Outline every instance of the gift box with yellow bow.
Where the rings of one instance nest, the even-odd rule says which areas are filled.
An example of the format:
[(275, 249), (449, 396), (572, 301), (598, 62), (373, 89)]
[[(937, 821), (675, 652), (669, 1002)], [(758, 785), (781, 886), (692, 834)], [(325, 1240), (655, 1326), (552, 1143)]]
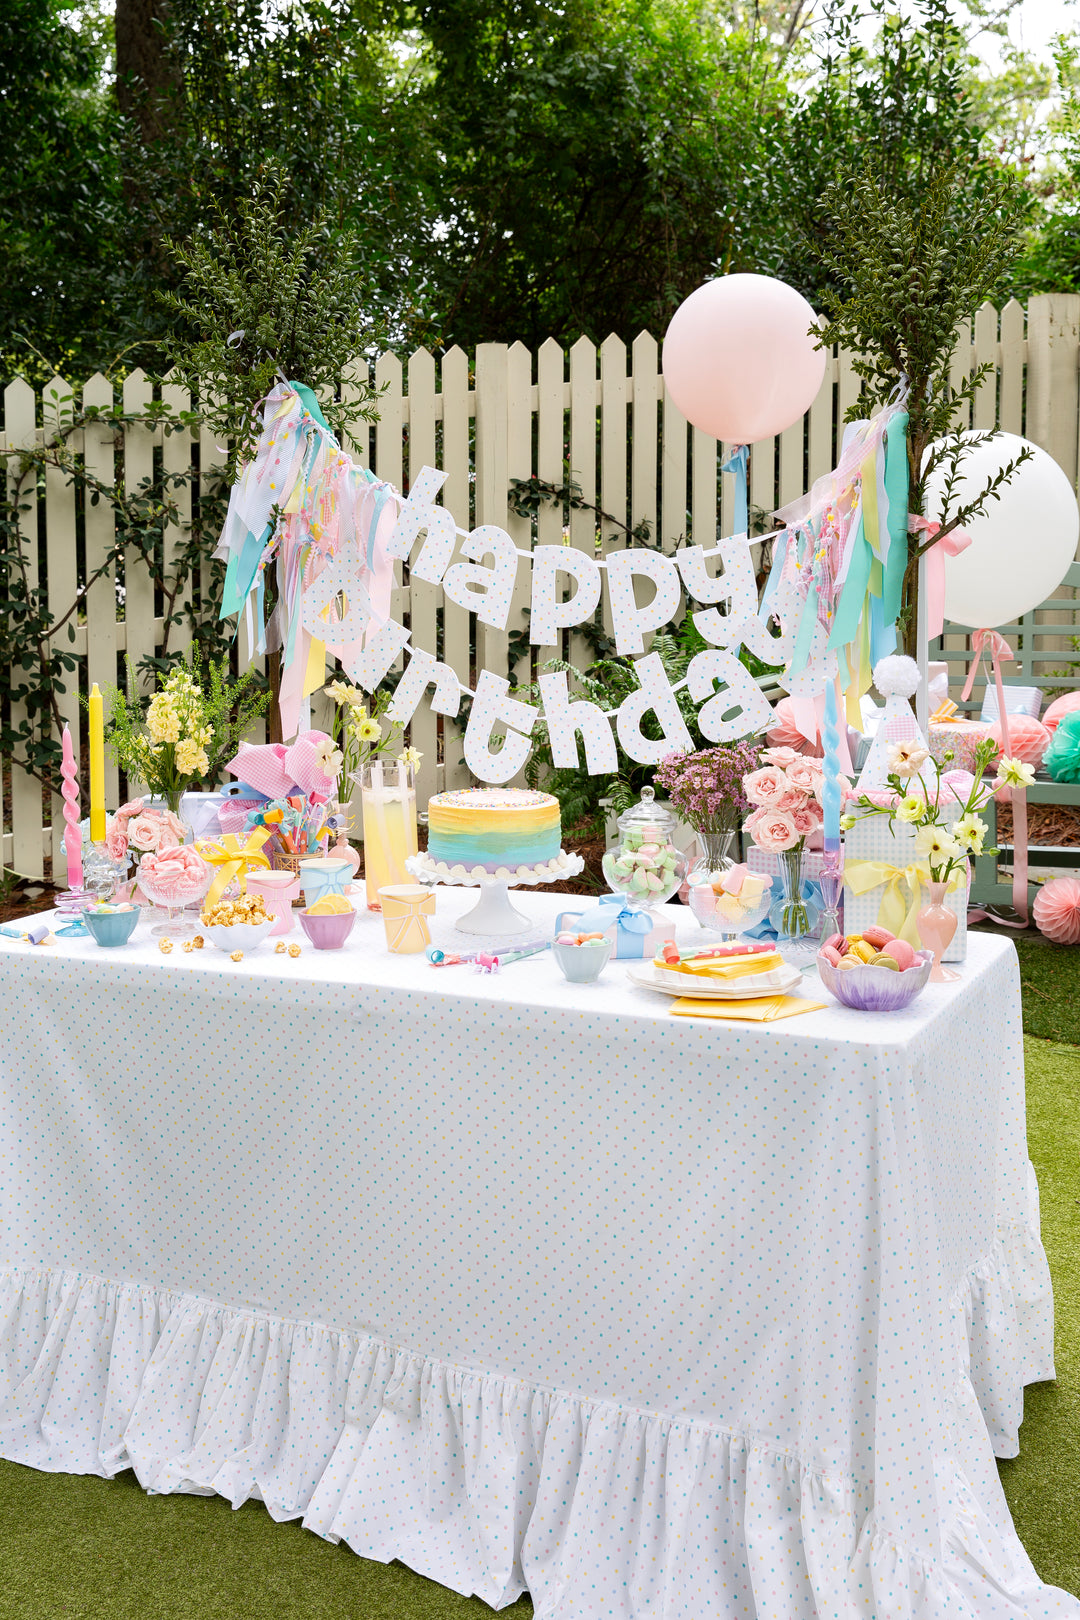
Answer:
[[(917, 948), (921, 945), (917, 927), (918, 914), (930, 901), (928, 865), (917, 853), (914, 828), (881, 815), (860, 815), (844, 839), (844, 931), (851, 935), (877, 923)], [(957, 929), (942, 959), (947, 962), (959, 962), (965, 958), (969, 878), (962, 869), (954, 874), (943, 902), (957, 917)]]
[(229, 883), (236, 879), (241, 892), (245, 891), (248, 870), (270, 868), (270, 861), (261, 849), (271, 834), (268, 828), (256, 827), (244, 840), (233, 834), (224, 835), (218, 840), (207, 839), (197, 841), (196, 846), (199, 853), (215, 870), (214, 881), (204, 903), (205, 910), (209, 910), (224, 893)]

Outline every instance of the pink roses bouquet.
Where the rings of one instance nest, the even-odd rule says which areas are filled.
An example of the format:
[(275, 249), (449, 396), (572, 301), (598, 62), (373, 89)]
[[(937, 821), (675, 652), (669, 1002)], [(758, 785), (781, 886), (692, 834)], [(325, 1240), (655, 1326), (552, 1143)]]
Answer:
[(186, 828), (180, 817), (170, 810), (145, 808), (142, 798), (124, 804), (109, 821), (106, 832), (106, 851), (114, 860), (123, 861), (133, 852), (140, 853), (154, 852), (181, 846)]
[(823, 765), (822, 760), (798, 754), (788, 746), (763, 750), (763, 767), (743, 778), (743, 792), (755, 808), (744, 824), (744, 830), (758, 848), (770, 853), (778, 853), (802, 847), (803, 839), (822, 825)]

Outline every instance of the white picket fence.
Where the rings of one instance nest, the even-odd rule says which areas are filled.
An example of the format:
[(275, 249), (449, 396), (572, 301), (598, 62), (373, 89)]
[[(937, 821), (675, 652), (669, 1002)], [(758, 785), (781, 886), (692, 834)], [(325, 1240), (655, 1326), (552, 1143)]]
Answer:
[[(442, 497), (461, 527), (498, 523), (523, 547), (562, 539), (563, 513), (547, 505), (532, 522), (509, 511), (509, 482), (534, 476), (557, 486), (568, 476), (614, 523), (582, 508), (569, 513), (569, 543), (589, 552), (622, 548), (626, 531), (644, 521), (668, 553), (685, 539), (710, 544), (731, 526), (734, 479), (718, 470), (725, 448), (688, 425), (665, 392), (656, 339), (643, 332), (630, 346), (612, 336), (598, 347), (583, 337), (567, 352), (550, 340), (534, 354), (523, 345), (481, 344), (471, 357), (454, 347), (440, 359), (421, 349), (406, 359), (384, 353), (371, 370), (384, 389), (379, 423), (349, 448), (385, 479), (404, 489), (425, 463), (447, 471)], [(1076, 484), (1080, 446), (1080, 295), (1046, 295), (999, 310), (986, 304), (959, 337), (953, 369), (957, 379), (986, 360), (993, 364), (967, 425), (1022, 432), (1051, 452)], [(834, 464), (839, 427), (859, 388), (848, 356), (832, 357), (820, 393), (804, 419), (776, 439), (753, 446), (749, 472), (751, 506), (764, 514), (796, 497)], [(89, 505), (59, 474), (47, 475), (42, 502), (31, 490), (25, 524), (33, 576), (47, 578), (50, 603), (61, 613), (113, 541), (113, 514), (105, 504)], [(145, 568), (129, 565), (122, 608), (108, 574), (89, 591), (72, 643), (65, 627), (57, 641), (79, 658), (79, 690), (117, 681), (125, 653), (137, 659), (160, 648), (163, 624)], [(436, 587), (402, 576), (394, 605), (419, 646), (434, 649), (471, 685), (478, 665), (506, 673), (509, 633), (524, 627), (529, 573), (523, 565), (507, 632), (480, 626)], [(187, 439), (138, 424), (125, 428), (120, 458), (106, 429), (89, 428), (73, 446), (105, 482), (117, 475), (130, 490), (151, 472), (159, 445), (165, 471), (191, 474), (180, 505), (184, 516), (220, 456), (203, 429), (197, 471)], [(2, 774), (3, 864), (29, 876), (62, 871), (60, 800), (45, 804), (38, 784), (8, 760)], [(1014, 626), (1023, 648), (1016, 679), (1071, 662), (1079, 564), (1054, 602)], [(70, 386), (55, 378), (38, 397), (22, 379), (4, 389), (3, 449), (42, 443), (74, 404)], [(438, 787), (467, 784), (458, 731), (422, 706), (411, 726), (411, 742), (422, 751), (421, 801)], [(146, 378), (139, 371), (126, 378), (120, 394), (125, 411), (138, 415), (151, 396)], [(82, 403), (112, 406), (113, 386), (98, 374), (82, 389)], [(82, 726), (74, 679), (61, 708), (77, 740)], [(945, 637), (945, 654), (961, 662), (968, 641), (960, 634)], [(187, 393), (170, 383), (163, 396), (175, 411), (190, 407)], [(106, 798), (115, 804), (120, 785), (110, 765)], [(589, 656), (579, 636), (568, 647), (579, 661)], [(1054, 684), (1080, 685), (1080, 662), (1073, 675)], [(177, 546), (180, 533), (167, 533), (165, 548)], [(185, 638), (174, 631), (169, 645), (181, 649)], [(241, 632), (240, 660), (250, 657)]]

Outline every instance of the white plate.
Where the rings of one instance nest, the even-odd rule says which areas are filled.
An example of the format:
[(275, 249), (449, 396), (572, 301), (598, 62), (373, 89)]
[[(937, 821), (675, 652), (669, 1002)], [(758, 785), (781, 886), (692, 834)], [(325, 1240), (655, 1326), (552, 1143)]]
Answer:
[(678, 988), (660, 976), (651, 962), (640, 966), (627, 966), (628, 977), (637, 985), (672, 996), (684, 996), (692, 999), (717, 1000), (753, 999), (788, 993), (801, 983), (802, 975), (798, 969), (785, 964), (767, 975), (769, 982), (762, 983), (766, 975), (750, 976), (729, 984), (696, 980), (687, 975), (680, 975), (685, 981)]

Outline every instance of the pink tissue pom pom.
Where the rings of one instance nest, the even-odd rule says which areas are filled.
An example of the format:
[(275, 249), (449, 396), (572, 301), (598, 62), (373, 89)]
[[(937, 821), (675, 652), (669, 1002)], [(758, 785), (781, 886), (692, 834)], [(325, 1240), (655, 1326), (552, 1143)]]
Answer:
[(1080, 692), (1071, 692), (1063, 695), (1054, 700), (1047, 708), (1041, 718), (1041, 722), (1052, 735), (1059, 723), (1066, 715), (1080, 710)]
[[(1051, 732), (1038, 720), (1026, 715), (1015, 714), (1008, 716), (1009, 746), (1005, 752), (1011, 757), (1038, 768), (1051, 741)], [(998, 744), (998, 758), (1002, 752), (1002, 734), (999, 722), (994, 722), (990, 733)]]
[(1056, 943), (1072, 945), (1080, 943), (1080, 880), (1069, 876), (1048, 881), (1039, 891), (1033, 903), (1033, 914), (1036, 925), (1047, 938)]
[(816, 737), (812, 742), (803, 735), (796, 725), (794, 707), (791, 698), (783, 698), (778, 701), (774, 709), (772, 723), (766, 733), (771, 746), (790, 748), (802, 755), (821, 757), (824, 752)]

